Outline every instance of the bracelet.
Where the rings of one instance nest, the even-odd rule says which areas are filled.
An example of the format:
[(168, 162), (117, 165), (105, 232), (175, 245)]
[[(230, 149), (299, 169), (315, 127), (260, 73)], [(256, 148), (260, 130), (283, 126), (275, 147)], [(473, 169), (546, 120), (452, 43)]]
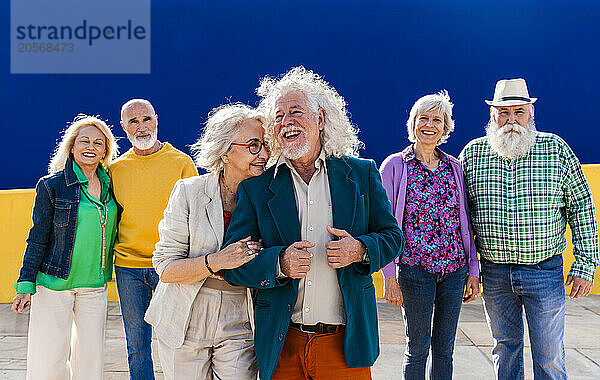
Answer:
[(213, 275), (215, 275), (215, 273), (209, 265), (208, 260), (208, 258), (209, 254), (208, 254), (204, 256), (205, 265), (208, 271)]

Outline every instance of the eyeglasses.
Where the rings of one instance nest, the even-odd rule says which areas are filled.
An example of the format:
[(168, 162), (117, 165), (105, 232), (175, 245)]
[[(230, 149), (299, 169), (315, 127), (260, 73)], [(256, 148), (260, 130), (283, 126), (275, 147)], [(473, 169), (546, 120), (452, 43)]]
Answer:
[(247, 147), (249, 151), (252, 155), (258, 155), (261, 151), (263, 146), (264, 147), (268, 154), (269, 150), (268, 143), (257, 139), (253, 139), (248, 143), (231, 143), (231, 145), (233, 145)]

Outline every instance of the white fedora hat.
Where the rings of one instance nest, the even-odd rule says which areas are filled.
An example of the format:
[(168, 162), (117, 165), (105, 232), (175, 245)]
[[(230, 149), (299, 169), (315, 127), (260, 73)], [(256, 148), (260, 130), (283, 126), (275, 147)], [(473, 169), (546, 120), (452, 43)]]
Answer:
[(485, 100), (486, 103), (491, 106), (510, 106), (534, 103), (538, 98), (530, 98), (525, 80), (521, 78), (516, 79), (507, 79), (499, 80), (496, 84), (493, 100)]

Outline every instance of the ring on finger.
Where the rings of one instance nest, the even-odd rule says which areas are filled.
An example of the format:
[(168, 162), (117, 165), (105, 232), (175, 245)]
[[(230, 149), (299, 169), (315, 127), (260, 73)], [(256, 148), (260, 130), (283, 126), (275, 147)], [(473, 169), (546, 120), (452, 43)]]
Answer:
[(254, 253), (250, 248), (247, 252), (247, 254), (248, 256), (252, 256)]

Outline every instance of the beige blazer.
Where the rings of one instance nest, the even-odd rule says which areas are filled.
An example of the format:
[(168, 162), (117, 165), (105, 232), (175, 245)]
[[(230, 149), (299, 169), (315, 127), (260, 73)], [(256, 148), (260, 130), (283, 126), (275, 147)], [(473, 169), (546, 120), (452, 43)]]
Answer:
[[(153, 265), (160, 277), (168, 264), (175, 260), (201, 256), (218, 251), (221, 246), (224, 233), (223, 211), (217, 173), (177, 180), (164, 213), (164, 218), (159, 224), (159, 240), (153, 253)], [(183, 284), (159, 282), (145, 315), (145, 320), (154, 327), (154, 331), (163, 342), (173, 349), (179, 347), (183, 344), (191, 313), (192, 305), (205, 280), (201, 280), (194, 284)], [(253, 331), (254, 327), (251, 296), (248, 289), (247, 294), (248, 314)]]

